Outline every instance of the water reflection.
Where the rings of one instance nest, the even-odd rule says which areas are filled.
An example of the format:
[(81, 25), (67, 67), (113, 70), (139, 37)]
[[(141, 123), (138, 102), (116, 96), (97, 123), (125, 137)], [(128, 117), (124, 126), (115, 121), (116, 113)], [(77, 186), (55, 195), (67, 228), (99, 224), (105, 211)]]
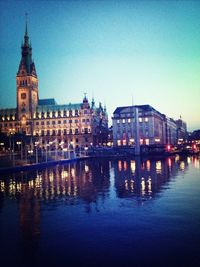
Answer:
[[(7, 214), (4, 210), (10, 210), (11, 204), (17, 209), (4, 221), (16, 218), (19, 226), (19, 249), (18, 253), (22, 257), (24, 262), (30, 258), (34, 261), (37, 257), (37, 251), (39, 251), (42, 237), (41, 232), (44, 236), (45, 229), (50, 226), (44, 226), (44, 221), (49, 222), (49, 219), (44, 220), (44, 215), (52, 216), (52, 209), (56, 210), (61, 207), (60, 211), (63, 212), (65, 206), (68, 211), (74, 208), (76, 209), (75, 222), (80, 219), (79, 214), (83, 211), (87, 216), (87, 213), (98, 212), (95, 223), (98, 223), (102, 214), (105, 221), (101, 219), (101, 223), (105, 223), (105, 230), (107, 226), (107, 219), (112, 220), (111, 216), (105, 217), (102, 208), (108, 211), (115, 206), (115, 210), (122, 206), (125, 207), (122, 202), (128, 201), (134, 199), (138, 205), (142, 205), (146, 201), (151, 201), (161, 196), (160, 192), (163, 192), (170, 187), (170, 182), (177, 178), (182, 177), (192, 164), (194, 168), (200, 169), (200, 159), (197, 157), (188, 157), (182, 158), (177, 156), (172, 158), (158, 159), (151, 160), (133, 159), (120, 159), (106, 160), (102, 159), (81, 161), (76, 163), (52, 167), (36, 172), (25, 172), (5, 175), (0, 178), (0, 214)], [(58, 213), (53, 213), (56, 218), (51, 221), (56, 222)], [(72, 230), (73, 223), (66, 226)], [(2, 240), (7, 241), (7, 233)], [(65, 229), (67, 221), (61, 226)], [(72, 218), (67, 213), (67, 219)], [(86, 225), (88, 220), (83, 220)], [(23, 246), (23, 252), (20, 251)]]
[(118, 198), (119, 197), (145, 197), (146, 199), (150, 198), (162, 189), (164, 185), (167, 185), (167, 183), (170, 179), (170, 177), (175, 177), (179, 171), (186, 171), (188, 164), (188, 158), (181, 159), (176, 157), (177, 158), (167, 158), (163, 160), (149, 160), (141, 161), (140, 159), (134, 160), (119, 160), (113, 163), (115, 174), (115, 185)]
[(99, 198), (108, 198), (110, 189), (110, 173), (112, 168), (114, 171), (114, 184), (117, 197), (127, 197), (142, 196), (151, 197), (162, 189), (162, 186), (166, 184), (169, 180), (180, 172), (186, 171), (189, 164), (193, 164), (194, 167), (199, 168), (200, 165), (198, 157), (192, 157), (182, 158), (177, 157), (173, 158), (167, 158), (163, 160), (154, 160), (128, 159), (122, 159), (110, 161), (106, 160), (88, 160), (66, 165), (58, 166), (35, 172), (10, 174), (6, 176), (2, 176), (0, 180), (1, 206), (2, 202), (5, 197), (16, 198), (18, 202), (22, 207), (24, 202), (30, 203), (40, 201), (45, 201), (58, 200), (63, 197), (66, 201), (66, 204), (74, 205), (80, 200), (87, 202), (91, 202), (95, 201)]

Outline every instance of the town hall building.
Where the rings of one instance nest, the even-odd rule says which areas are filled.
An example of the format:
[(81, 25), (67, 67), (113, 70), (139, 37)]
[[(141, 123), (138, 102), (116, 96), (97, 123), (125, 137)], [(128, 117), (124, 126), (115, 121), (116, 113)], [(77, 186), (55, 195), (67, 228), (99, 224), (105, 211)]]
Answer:
[(90, 104), (85, 94), (83, 100), (79, 103), (71, 103), (63, 105), (60, 105), (56, 103), (55, 99), (39, 99), (38, 80), (34, 61), (32, 59), (32, 48), (29, 39), (26, 22), (24, 41), (21, 47), (21, 59), (16, 77), (16, 86), (17, 108), (7, 109), (0, 109), (0, 132), (8, 135), (17, 133), (21, 133), (27, 136), (33, 136), (35, 141), (43, 148), (48, 144), (56, 141), (57, 144), (67, 148), (69, 145), (74, 148), (93, 146), (106, 143), (108, 127), (108, 117), (106, 107), (102, 107), (100, 102), (97, 108), (93, 98)]

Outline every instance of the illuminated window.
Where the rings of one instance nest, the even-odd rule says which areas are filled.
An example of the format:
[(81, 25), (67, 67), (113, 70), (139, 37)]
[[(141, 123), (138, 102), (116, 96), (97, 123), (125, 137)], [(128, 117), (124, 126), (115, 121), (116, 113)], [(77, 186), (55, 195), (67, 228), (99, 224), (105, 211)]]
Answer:
[(128, 119), (128, 123), (131, 123), (131, 119), (129, 117)]
[(148, 117), (145, 117), (145, 122), (148, 122)]
[(117, 121), (117, 124), (121, 123), (120, 122), (119, 118)]
[(126, 139), (123, 139), (122, 144), (123, 142), (123, 146), (126, 146)]
[(139, 118), (139, 122), (142, 122), (142, 118), (140, 116)]
[(125, 119), (124, 120), (123, 118), (122, 123), (125, 123)]
[(121, 140), (117, 140), (117, 145), (120, 146), (121, 144)]
[(159, 138), (155, 138), (155, 142), (160, 142), (160, 139)]
[(149, 139), (145, 139), (145, 144), (148, 145), (149, 145)]

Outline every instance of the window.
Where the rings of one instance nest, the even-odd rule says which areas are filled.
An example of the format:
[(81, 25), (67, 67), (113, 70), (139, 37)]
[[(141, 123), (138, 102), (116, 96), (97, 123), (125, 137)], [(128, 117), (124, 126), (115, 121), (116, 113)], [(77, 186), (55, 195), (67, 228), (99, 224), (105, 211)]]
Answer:
[(50, 122), (49, 121), (45, 122), (48, 124), (46, 125), (50, 125)]
[(64, 135), (68, 134), (67, 133), (66, 129), (64, 129)]
[(39, 125), (39, 122), (36, 122), (36, 125)]
[(59, 137), (61, 134), (61, 130), (59, 128), (58, 133)]
[(68, 122), (65, 120), (62, 122), (65, 124)]
[(78, 120), (76, 118), (75, 123), (78, 123)]
[(75, 110), (75, 116), (78, 116), (78, 110)]
[(117, 146), (120, 146), (121, 144), (121, 140), (117, 140)]
[(85, 122), (85, 119), (82, 119), (82, 122)]
[(85, 134), (89, 133), (88, 132), (88, 128), (85, 128), (84, 131)]
[(117, 118), (117, 124), (121, 123), (120, 122), (119, 118), (118, 120)]
[(139, 122), (142, 122), (142, 118), (140, 116), (139, 118)]
[(77, 137), (76, 139), (76, 143), (80, 142), (79, 141)]
[(69, 134), (72, 134), (72, 129), (69, 129)]
[(44, 125), (44, 121), (43, 122), (42, 120), (41, 125)]
[(57, 123), (54, 121), (52, 121), (52, 125), (55, 125)]
[(148, 117), (145, 117), (145, 122), (148, 122)]
[(58, 124), (61, 124), (61, 121), (59, 119)]
[(72, 120), (69, 120), (69, 123), (72, 123)]
[(131, 123), (131, 119), (129, 117), (128, 119), (128, 123)]
[(123, 118), (122, 123), (125, 123), (125, 119), (124, 120)]
[(78, 128), (75, 129), (75, 134), (78, 134), (79, 130), (78, 132)]

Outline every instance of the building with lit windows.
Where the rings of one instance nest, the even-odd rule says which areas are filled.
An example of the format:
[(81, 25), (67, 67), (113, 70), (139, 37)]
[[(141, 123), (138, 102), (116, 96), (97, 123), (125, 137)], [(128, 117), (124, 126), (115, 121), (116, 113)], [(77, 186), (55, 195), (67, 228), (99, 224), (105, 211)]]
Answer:
[(171, 144), (173, 145), (177, 143), (177, 126), (176, 122), (172, 119), (167, 117), (163, 114), (156, 110), (150, 105), (138, 105), (134, 106), (129, 106), (119, 107), (114, 111), (113, 116), (113, 146), (118, 147), (122, 147), (129, 146), (127, 147), (135, 146), (137, 140), (140, 145), (156, 145)]
[(39, 99), (38, 80), (35, 65), (32, 59), (32, 48), (30, 43), (26, 24), (24, 39), (24, 41), (21, 47), (21, 59), (16, 77), (17, 99), (17, 108), (7, 109), (0, 109), (0, 132), (8, 134), (21, 133), (29, 136), (33, 136), (35, 141), (43, 148), (49, 143), (53, 144), (52, 146), (59, 146), (68, 148), (70, 146), (74, 148), (83, 147), (88, 147), (106, 142), (106, 135), (108, 128), (108, 118), (106, 108), (101, 106), (101, 102), (96, 108), (94, 98), (90, 104), (85, 94), (82, 102), (75, 104), (70, 103), (65, 105), (58, 105), (54, 99)]

